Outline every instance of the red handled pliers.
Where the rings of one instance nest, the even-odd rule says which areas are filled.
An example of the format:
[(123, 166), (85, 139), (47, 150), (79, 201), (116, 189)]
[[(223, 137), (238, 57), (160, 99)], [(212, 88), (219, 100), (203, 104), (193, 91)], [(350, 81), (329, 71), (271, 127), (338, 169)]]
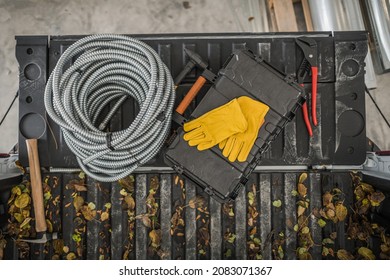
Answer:
[[(299, 68), (297, 75), (297, 80), (299, 84), (303, 87), (303, 83), (306, 76), (311, 70), (312, 80), (312, 88), (311, 107), (312, 124), (317, 127), (317, 112), (316, 108), (317, 104), (317, 80), (318, 76), (317, 53), (317, 44), (315, 40), (311, 38), (307, 37), (296, 37), (296, 42), (303, 52), (304, 58)], [(305, 102), (302, 107), (304, 121), (310, 136), (310, 138), (313, 134), (308, 114), (308, 109), (307, 102)]]

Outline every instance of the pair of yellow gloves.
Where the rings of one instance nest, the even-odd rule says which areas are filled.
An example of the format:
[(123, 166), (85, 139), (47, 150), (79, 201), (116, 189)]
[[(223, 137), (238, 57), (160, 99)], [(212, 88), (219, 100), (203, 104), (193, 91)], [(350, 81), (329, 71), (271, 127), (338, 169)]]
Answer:
[(205, 114), (198, 118), (184, 124), (184, 140), (188, 141), (190, 146), (196, 146), (199, 151), (208, 149), (218, 144), (224, 156), (232, 162), (236, 161), (245, 162), (256, 140), (260, 128), (264, 122), (264, 118), (270, 108), (262, 103), (245, 96), (243, 96), (232, 100), (226, 104), (215, 109)]

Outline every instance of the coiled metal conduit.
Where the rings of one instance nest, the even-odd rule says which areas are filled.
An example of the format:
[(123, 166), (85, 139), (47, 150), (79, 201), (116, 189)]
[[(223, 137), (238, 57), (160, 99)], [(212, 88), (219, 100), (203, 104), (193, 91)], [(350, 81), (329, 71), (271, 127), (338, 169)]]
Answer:
[[(147, 162), (156, 155), (161, 148), (169, 132), (175, 96), (173, 80), (169, 71), (156, 52), (148, 45), (136, 39), (130, 37), (117, 35), (92, 35), (79, 40), (72, 45), (63, 53), (48, 80), (45, 91), (44, 100), (47, 113), (61, 128), (66, 144), (75, 155), (82, 170), (91, 177), (102, 182), (111, 182), (116, 181), (130, 174), (139, 166)], [(109, 132), (106, 127), (112, 117), (127, 98), (134, 98), (140, 107), (139, 112), (135, 119), (128, 128), (118, 131)], [(100, 116), (103, 111), (111, 102), (111, 106), (106, 116)], [(104, 117), (102, 122), (97, 122)]]

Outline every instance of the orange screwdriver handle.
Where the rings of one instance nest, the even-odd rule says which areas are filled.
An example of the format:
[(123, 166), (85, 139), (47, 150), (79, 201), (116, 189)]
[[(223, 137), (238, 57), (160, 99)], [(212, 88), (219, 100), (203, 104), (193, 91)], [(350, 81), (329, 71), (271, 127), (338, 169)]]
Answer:
[(191, 88), (187, 94), (176, 109), (176, 112), (181, 115), (183, 115), (183, 114), (195, 97), (196, 97), (200, 90), (203, 86), (205, 84), (206, 80), (203, 76), (199, 76), (199, 77)]

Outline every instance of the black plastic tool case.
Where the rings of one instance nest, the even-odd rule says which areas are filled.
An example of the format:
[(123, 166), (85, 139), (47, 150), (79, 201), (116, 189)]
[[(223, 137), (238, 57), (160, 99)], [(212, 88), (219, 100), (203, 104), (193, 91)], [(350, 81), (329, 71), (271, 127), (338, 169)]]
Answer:
[(196, 118), (240, 96), (247, 96), (268, 105), (270, 109), (266, 116), (250, 154), (245, 162), (231, 162), (224, 156), (217, 145), (210, 149), (203, 151), (198, 151), (196, 147), (190, 147), (183, 138), (184, 132), (180, 128), (177, 136), (167, 150), (165, 155), (168, 163), (178, 172), (183, 174), (203, 188), (209, 194), (221, 201), (235, 200), (240, 188), (246, 184), (250, 175), (260, 161), (262, 155), (269, 147), (272, 141), (276, 139), (287, 123), (293, 119), (296, 111), (305, 101), (304, 91), (294, 80), (291, 76), (280, 73), (266, 62), (259, 56), (254, 55), (250, 50), (235, 50), (224, 66), (219, 72), (215, 82), (192, 113), (190, 118)]
[[(183, 48), (190, 49), (198, 53), (209, 62), (210, 69), (217, 72), (233, 51), (247, 48), (252, 50), (281, 72), (294, 76), (303, 58), (300, 49), (296, 46), (295, 38), (299, 36), (310, 36), (316, 40), (318, 47), (318, 118), (319, 126), (313, 130), (313, 137), (309, 139), (302, 117), (301, 110), (297, 111), (296, 118), (287, 125), (262, 158), (262, 168), (266, 166), (276, 168), (287, 166), (292, 169), (304, 166), (361, 165), (365, 159), (366, 138), (365, 127), (364, 61), (368, 48), (366, 31), (351, 32), (276, 33), (198, 34), (134, 35), (153, 47), (170, 69), (174, 77), (179, 73), (187, 61)], [(25, 138), (38, 137), (41, 166), (52, 167), (78, 168), (76, 158), (70, 151), (64, 141), (59, 127), (48, 118), (46, 123), (43, 95), (47, 78), (65, 49), (83, 36), (16, 36), (16, 57), (19, 63), (20, 74), (19, 87), (19, 158), (24, 167), (28, 165)], [(129, 100), (121, 109), (110, 124), (110, 129), (115, 130), (128, 126), (133, 121), (138, 109), (135, 101)], [(194, 69), (177, 90), (177, 104), (195, 81), (200, 72)], [(154, 170), (160, 172), (168, 169), (161, 154), (144, 166), (144, 170)], [(186, 113), (188, 117), (209, 88), (207, 84)], [(310, 76), (306, 78), (305, 91), (310, 92)]]

